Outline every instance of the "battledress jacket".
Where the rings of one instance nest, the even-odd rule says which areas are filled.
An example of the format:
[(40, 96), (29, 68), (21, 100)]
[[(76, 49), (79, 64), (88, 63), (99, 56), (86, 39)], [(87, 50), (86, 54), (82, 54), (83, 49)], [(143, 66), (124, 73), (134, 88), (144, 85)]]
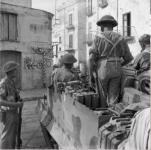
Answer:
[(145, 71), (150, 69), (150, 47), (147, 48), (139, 54), (137, 55), (134, 61), (134, 64), (133, 65), (136, 70), (144, 71), (143, 70)]
[[(106, 31), (102, 33), (100, 33), (95, 37), (92, 49), (89, 52), (89, 54), (94, 54), (95, 56), (96, 61), (98, 61), (100, 57), (101, 56), (106, 57), (114, 57), (123, 58), (123, 59), (126, 64), (130, 62), (133, 58), (133, 56), (132, 56), (128, 46), (126, 42), (123, 37), (119, 34), (115, 32), (111, 31)], [(115, 49), (111, 52), (110, 56), (109, 56), (110, 50), (111, 50), (113, 46), (118, 40), (119, 40), (118, 44), (117, 44)]]
[[(1, 119), (0, 124), (0, 149), (13, 149), (15, 148), (17, 132), (18, 119), (18, 115), (17, 110), (16, 108), (11, 108), (3, 106), (0, 106)], [(17, 95), (17, 91), (15, 85), (15, 83), (11, 80), (5, 77), (5, 78), (0, 81), (0, 100), (4, 100), (8, 101), (15, 102), (16, 97)], [(14, 97), (14, 99), (9, 100), (9, 97)]]

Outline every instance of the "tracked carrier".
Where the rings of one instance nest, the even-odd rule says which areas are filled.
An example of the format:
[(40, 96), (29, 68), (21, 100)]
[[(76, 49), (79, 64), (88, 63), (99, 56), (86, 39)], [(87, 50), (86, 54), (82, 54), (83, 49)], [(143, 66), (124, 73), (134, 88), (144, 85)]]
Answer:
[(124, 140), (128, 138), (130, 130), (132, 118), (137, 111), (146, 107), (149, 107), (150, 103), (149, 96), (149, 83), (150, 85), (149, 71), (145, 72), (138, 76), (135, 71), (129, 68), (123, 68), (123, 76), (121, 88), (121, 96), (117, 105), (113, 108), (101, 108), (101, 100), (97, 92), (89, 87), (88, 83), (81, 80), (77, 81), (67, 82), (58, 83), (57, 89), (51, 88), (53, 87), (48, 88), (47, 95), (43, 100), (38, 101), (37, 109), (39, 110), (40, 121), (42, 129), (45, 139), (47, 143), (50, 148), (54, 148), (73, 149), (73, 148), (92, 149), (100, 148), (105, 149), (117, 149), (122, 144)]

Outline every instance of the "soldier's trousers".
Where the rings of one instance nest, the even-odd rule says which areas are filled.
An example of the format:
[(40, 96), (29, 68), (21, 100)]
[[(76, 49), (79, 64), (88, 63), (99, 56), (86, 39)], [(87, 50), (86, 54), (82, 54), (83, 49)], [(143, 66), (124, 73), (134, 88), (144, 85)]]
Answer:
[(101, 88), (103, 88), (105, 95), (106, 93), (106, 98), (108, 105), (110, 105), (115, 104), (118, 100), (120, 91), (121, 77), (121, 64), (118, 62), (113, 61), (109, 62), (108, 63), (105, 59), (105, 61), (102, 61), (99, 66), (98, 71), (98, 77), (100, 81), (101, 82), (103, 87)]
[(17, 131), (18, 119), (18, 115), (16, 111), (8, 111), (8, 113), (7, 111), (4, 119), (1, 123), (0, 121), (0, 130), (1, 128), (0, 134), (1, 138), (0, 136), (0, 149), (15, 149), (16, 141)]

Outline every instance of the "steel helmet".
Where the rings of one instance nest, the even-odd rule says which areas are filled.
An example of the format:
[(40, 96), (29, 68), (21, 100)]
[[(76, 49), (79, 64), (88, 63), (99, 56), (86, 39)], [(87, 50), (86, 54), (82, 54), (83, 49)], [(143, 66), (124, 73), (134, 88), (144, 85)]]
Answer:
[(98, 20), (96, 24), (99, 26), (103, 26), (107, 24), (110, 24), (114, 27), (118, 25), (117, 21), (115, 20), (113, 16), (109, 15), (107, 15), (103, 16), (99, 21)]
[(4, 63), (3, 70), (5, 73), (6, 73), (18, 68), (19, 64), (15, 63), (17, 62), (12, 61), (8, 61), (5, 65)]
[(62, 63), (65, 64), (72, 64), (78, 61), (77, 60), (72, 54), (66, 54), (64, 55), (63, 56), (61, 60)]

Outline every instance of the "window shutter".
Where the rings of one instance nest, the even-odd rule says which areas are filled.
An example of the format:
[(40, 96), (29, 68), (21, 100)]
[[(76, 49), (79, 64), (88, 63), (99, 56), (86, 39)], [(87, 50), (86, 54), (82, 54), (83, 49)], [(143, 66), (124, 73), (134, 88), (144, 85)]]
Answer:
[(4, 40), (8, 40), (9, 38), (9, 29), (8, 31), (9, 27), (8, 28), (9, 22), (8, 24), (9, 18), (8, 20), (9, 16), (8, 14), (2, 14), (2, 33), (3, 31), (2, 36), (3, 36), (2, 39)]
[(92, 0), (88, 0), (88, 15), (91, 15), (92, 13)]
[(73, 48), (73, 35), (69, 35), (69, 48)]
[(70, 14), (69, 17), (69, 25), (72, 25), (72, 14)]
[(127, 14), (123, 14), (123, 36), (131, 36), (131, 13), (125, 13)]
[(1, 39), (4, 40), (17, 40), (17, 33), (18, 35), (17, 30), (17, 15), (13, 14), (6, 13), (2, 13), (1, 16), (1, 22), (2, 20), (1, 25)]
[(10, 14), (9, 17), (9, 40), (17, 40), (17, 16), (12, 14)]

